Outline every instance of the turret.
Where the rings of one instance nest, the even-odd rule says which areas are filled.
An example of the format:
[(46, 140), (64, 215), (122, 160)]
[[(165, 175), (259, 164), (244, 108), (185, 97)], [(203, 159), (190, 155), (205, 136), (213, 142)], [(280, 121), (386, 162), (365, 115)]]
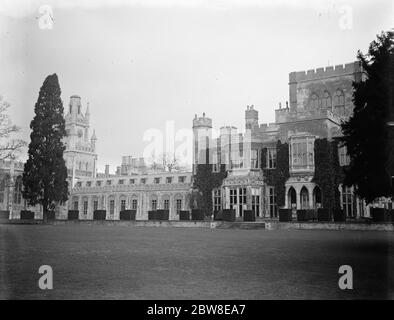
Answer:
[(245, 128), (248, 129), (253, 130), (257, 128), (258, 128), (258, 111), (256, 110), (254, 110), (254, 105), (248, 105), (246, 110), (245, 113)]
[(80, 96), (76, 95), (72, 95), (70, 98), (69, 109), (69, 113), (73, 115), (76, 115), (81, 113), (81, 100)]
[(86, 121), (89, 121), (90, 116), (89, 103), (88, 101), (87, 103), (87, 107), (85, 113), (85, 117)]
[(208, 159), (209, 153), (205, 152), (209, 149), (212, 136), (212, 119), (205, 116), (204, 112), (202, 117), (195, 116), (193, 120), (193, 171), (195, 174), (195, 168), (197, 164), (203, 164), (208, 163)]

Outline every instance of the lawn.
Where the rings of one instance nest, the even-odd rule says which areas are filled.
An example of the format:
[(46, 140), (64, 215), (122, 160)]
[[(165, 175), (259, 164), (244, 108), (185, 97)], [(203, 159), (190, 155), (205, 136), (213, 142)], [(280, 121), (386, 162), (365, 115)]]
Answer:
[[(373, 299), (394, 298), (394, 234), (389, 232), (379, 232), (296, 230), (286, 231), (181, 228), (136, 227), (95, 225), (0, 225), (0, 298), (5, 299), (206, 299)], [(338, 288), (338, 267), (345, 264), (352, 266), (354, 274), (354, 289), (343, 291)], [(40, 290), (37, 285), (39, 277), (38, 269), (43, 264), (52, 266), (54, 274), (54, 290)]]

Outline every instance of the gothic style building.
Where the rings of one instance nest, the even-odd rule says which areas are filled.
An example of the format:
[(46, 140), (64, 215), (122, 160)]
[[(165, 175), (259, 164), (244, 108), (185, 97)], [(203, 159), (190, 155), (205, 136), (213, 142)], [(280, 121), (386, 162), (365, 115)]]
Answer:
[[(148, 210), (169, 209), (170, 219), (179, 219), (179, 212), (197, 206), (193, 194), (198, 185), (200, 165), (209, 165), (208, 178), (216, 179), (216, 185), (211, 189), (198, 191), (209, 195), (205, 199), (213, 212), (225, 209), (234, 209), (238, 218), (242, 218), (244, 210), (252, 210), (259, 219), (278, 218), (278, 208), (303, 209), (314, 209), (325, 207), (338, 195), (336, 200), (348, 218), (355, 218), (369, 215), (369, 207), (355, 196), (353, 190), (335, 181), (328, 189), (317, 176), (324, 167), (332, 167), (334, 162), (339, 167), (349, 165), (349, 159), (345, 148), (334, 144), (335, 150), (325, 153), (318, 146), (325, 141), (327, 146), (341, 135), (340, 122), (350, 117), (353, 111), (352, 96), (352, 82), (362, 81), (363, 73), (358, 62), (348, 64), (289, 73), (289, 102), (275, 110), (275, 123), (259, 123), (259, 112), (252, 106), (247, 106), (245, 113), (245, 128), (239, 131), (235, 126), (224, 126), (215, 134), (211, 119), (204, 114), (193, 119), (193, 172), (169, 171), (148, 169), (143, 158), (124, 157), (115, 174), (109, 174), (108, 165), (104, 173), (97, 173), (96, 135), (89, 132), (89, 106), (82, 112), (81, 98), (75, 95), (71, 96), (69, 106), (65, 110), (66, 131), (64, 156), (69, 175), (70, 195), (68, 203), (57, 209), (56, 218), (67, 219), (67, 210), (78, 210), (80, 219), (93, 219), (94, 210), (106, 210), (106, 219), (117, 220), (121, 210), (136, 210), (136, 219), (148, 220)], [(9, 211), (12, 218), (19, 218), (20, 209), (34, 210), (36, 219), (43, 217), (40, 208), (27, 208), (21, 195), (23, 163), (3, 160), (0, 164), (0, 210)], [(392, 203), (384, 199), (375, 205), (392, 208)], [(331, 175), (327, 170), (323, 175), (327, 177)]]
[[(90, 117), (88, 104), (84, 115), (82, 111), (81, 97), (74, 95), (70, 97), (68, 108), (65, 108), (65, 117), (66, 135), (64, 142), (66, 148), (64, 152), (64, 157), (68, 171), (68, 175), (70, 190), (72, 193), (72, 187), (78, 179), (85, 177), (95, 177), (96, 173), (96, 169), (97, 155), (95, 151), (97, 139), (94, 132), (89, 138)], [(20, 210), (30, 210), (34, 212), (36, 218), (42, 218), (42, 210), (39, 206), (31, 207), (27, 206), (26, 202), (22, 197), (21, 191), (22, 189), (22, 178), (24, 167), (24, 163), (10, 160), (0, 162), (0, 211), (10, 211), (10, 218), (19, 218)], [(67, 205), (57, 207), (56, 216), (60, 218), (67, 217)]]
[[(350, 117), (353, 111), (352, 94), (352, 83), (362, 80), (363, 73), (358, 62), (348, 64), (290, 73), (289, 78), (289, 101), (284, 108), (280, 103), (275, 113), (275, 123), (259, 123), (258, 112), (253, 106), (247, 106), (245, 113), (245, 130), (239, 131), (233, 126), (221, 127), (217, 137), (213, 137), (212, 120), (204, 115), (193, 119), (194, 145), (194, 158), (193, 173), (197, 172), (199, 164), (205, 164), (208, 160), (212, 167), (212, 175), (224, 171), (226, 175), (221, 184), (212, 190), (212, 210), (235, 209), (237, 217), (242, 217), (244, 210), (253, 210), (258, 218), (276, 218), (278, 214), (278, 207), (293, 209), (315, 209), (324, 207), (324, 197), (330, 196), (322, 191), (323, 187), (317, 183), (315, 157), (317, 140), (326, 140), (328, 144), (341, 135), (340, 123)], [(339, 183), (334, 186), (338, 204), (344, 211), (348, 218), (355, 218), (369, 215), (369, 209), (362, 200), (355, 197), (353, 189)], [(322, 159), (328, 166), (333, 162), (338, 161), (340, 167), (348, 165), (350, 160), (344, 147), (336, 145), (337, 159)], [(285, 159), (281, 159), (283, 168), (278, 174), (279, 156), (278, 142), (285, 147)], [(276, 179), (283, 179), (283, 191), (276, 190), (277, 183)], [(386, 200), (375, 205), (391, 207), (392, 203)]]

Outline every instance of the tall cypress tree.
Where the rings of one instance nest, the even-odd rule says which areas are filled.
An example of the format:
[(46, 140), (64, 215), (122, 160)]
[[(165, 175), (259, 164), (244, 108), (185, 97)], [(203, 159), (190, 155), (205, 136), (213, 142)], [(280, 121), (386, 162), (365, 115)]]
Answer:
[(343, 136), (342, 141), (346, 146), (351, 159), (349, 167), (345, 172), (345, 185), (349, 186), (354, 185), (358, 195), (369, 203), (379, 197), (392, 197), (392, 182), (388, 168), (390, 151), (393, 147), (389, 140), (387, 123), (390, 112), (394, 107), (394, 32), (382, 33), (371, 43), (367, 54), (358, 53), (358, 58), (365, 74), (365, 80), (353, 84), (354, 90), (353, 96), (354, 112), (348, 121), (342, 124)]
[(46, 78), (40, 90), (38, 99), (35, 105), (35, 115), (30, 125), (32, 131), (30, 137), (31, 139), (28, 150), (28, 159), (24, 166), (23, 181), (23, 195), (30, 205), (42, 204), (43, 210), (43, 217), (45, 221), (47, 220), (48, 212), (55, 209), (56, 205), (64, 203), (68, 198), (68, 193), (67, 170), (63, 156), (65, 148), (62, 139), (66, 135), (65, 126), (65, 121), (63, 115), (63, 105), (60, 97), (61, 93), (57, 75), (53, 74)]

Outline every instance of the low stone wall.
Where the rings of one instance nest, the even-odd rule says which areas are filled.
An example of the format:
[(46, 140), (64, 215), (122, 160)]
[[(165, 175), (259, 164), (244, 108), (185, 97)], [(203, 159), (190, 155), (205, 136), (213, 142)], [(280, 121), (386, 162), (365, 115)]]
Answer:
[(277, 222), (271, 221), (266, 223), (266, 229), (269, 230), (327, 230), (343, 230), (366, 231), (394, 231), (394, 223), (374, 223), (340, 222)]
[[(163, 220), (134, 220), (128, 221), (112, 220), (52, 220), (45, 223), (48, 225), (77, 225), (75, 224), (97, 226), (95, 225), (136, 227), (172, 227), (195, 228), (239, 229), (258, 230), (256, 229), (277, 230), (345, 230), (349, 231), (353, 230), (358, 231), (394, 231), (394, 223), (384, 223), (340, 222), (280, 222), (271, 220), (263, 222), (262, 221), (254, 222), (238, 222), (216, 221), (195, 221), (191, 220), (187, 221), (171, 220), (167, 221)], [(44, 224), (43, 220), (25, 220), (14, 219), (4, 222), (0, 222), (0, 224), (26, 224), (35, 225)]]

